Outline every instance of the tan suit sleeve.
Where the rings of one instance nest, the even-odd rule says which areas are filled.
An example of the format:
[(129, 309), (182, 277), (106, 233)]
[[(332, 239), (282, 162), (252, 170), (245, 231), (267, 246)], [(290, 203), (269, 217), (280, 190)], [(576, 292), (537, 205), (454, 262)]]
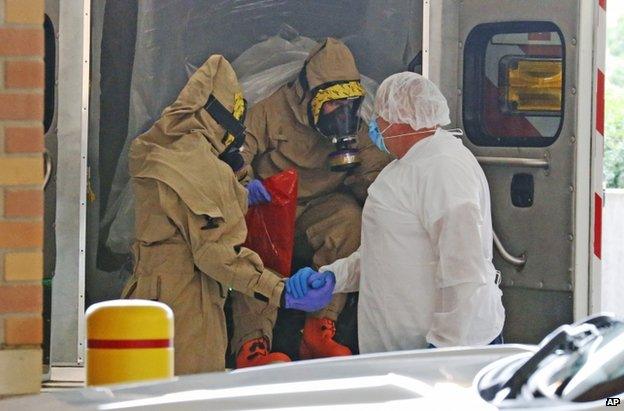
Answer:
[(161, 207), (178, 228), (189, 245), (193, 256), (194, 263), (199, 270), (225, 286), (245, 294), (266, 301), (273, 306), (280, 306), (280, 301), (284, 288), (284, 280), (274, 272), (265, 268), (259, 256), (247, 248), (232, 245), (235, 235), (234, 230), (241, 230), (240, 226), (230, 228), (221, 218), (216, 218), (211, 222), (206, 215), (197, 215), (185, 204), (173, 189), (163, 183), (158, 184)]
[(388, 163), (392, 161), (392, 157), (378, 149), (370, 140), (368, 134), (367, 127), (361, 127), (358, 133), (358, 146), (360, 153), (361, 164), (346, 178), (344, 183), (352, 192), (358, 200), (364, 202), (367, 196), (367, 189), (381, 171)]
[(239, 178), (240, 182), (246, 185), (250, 180), (255, 179), (252, 167), (252, 163), (255, 157), (267, 151), (269, 146), (269, 137), (267, 127), (267, 114), (263, 103), (258, 103), (248, 111), (245, 121), (245, 125), (248, 131), (241, 154), (244, 160), (245, 165), (241, 174), (245, 178)]

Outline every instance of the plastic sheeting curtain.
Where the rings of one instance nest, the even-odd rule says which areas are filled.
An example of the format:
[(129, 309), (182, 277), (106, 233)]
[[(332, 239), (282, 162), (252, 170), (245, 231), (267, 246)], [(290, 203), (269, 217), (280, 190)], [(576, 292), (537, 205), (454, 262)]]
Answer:
[(242, 83), (247, 98), (252, 104), (270, 93), (297, 73), (310, 48), (318, 41), (328, 36), (342, 39), (352, 50), (361, 73), (368, 78), (363, 83), (374, 92), (375, 84), (392, 73), (406, 70), (421, 49), (422, 15), (422, 0), (318, 0), (313, 2), (304, 0), (226, 0), (218, 1), (196, 0), (141, 0), (138, 5), (137, 30), (130, 96), (128, 131), (116, 170), (101, 226), (110, 232), (105, 244), (115, 253), (127, 254), (133, 235), (133, 206), (128, 171), (128, 152), (130, 141), (149, 128), (165, 107), (173, 101), (187, 80), (190, 70), (200, 65), (210, 54), (222, 54), (232, 62)]

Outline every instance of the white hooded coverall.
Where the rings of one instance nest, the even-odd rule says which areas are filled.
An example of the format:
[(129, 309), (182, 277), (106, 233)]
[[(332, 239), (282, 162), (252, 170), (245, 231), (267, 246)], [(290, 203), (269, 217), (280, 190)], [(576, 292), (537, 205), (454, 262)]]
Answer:
[(493, 240), (489, 189), (484, 173), (472, 153), (455, 136), (439, 128), (435, 134), (415, 144), (404, 157), (389, 164), (368, 189), (368, 198), (363, 209), (361, 246), (356, 252), (319, 270), (334, 272), (337, 278), (335, 293), (359, 291), (358, 318), (359, 347), (361, 353), (424, 348), (430, 343), (437, 347), (464, 345), (487, 345), (502, 332), (505, 315), (501, 300), (502, 293), (495, 281), (496, 271), (492, 263), (492, 244)]

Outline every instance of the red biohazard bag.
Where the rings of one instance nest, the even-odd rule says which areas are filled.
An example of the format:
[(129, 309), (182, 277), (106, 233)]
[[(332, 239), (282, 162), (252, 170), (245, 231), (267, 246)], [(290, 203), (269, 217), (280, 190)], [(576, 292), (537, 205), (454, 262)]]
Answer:
[(263, 184), (272, 197), (272, 202), (249, 207), (246, 217), (248, 232), (245, 247), (255, 251), (261, 258), (265, 266), (276, 271), (287, 278), (291, 275), (291, 262), (293, 253), (297, 199), (297, 172), (293, 168), (272, 176), (264, 180)]

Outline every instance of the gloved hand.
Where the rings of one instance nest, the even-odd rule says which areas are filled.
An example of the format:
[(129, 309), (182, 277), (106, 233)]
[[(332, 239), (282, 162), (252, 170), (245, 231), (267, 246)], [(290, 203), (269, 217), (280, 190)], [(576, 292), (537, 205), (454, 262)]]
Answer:
[(300, 298), (306, 295), (308, 290), (308, 279), (311, 275), (316, 273), (316, 271), (309, 267), (305, 267), (300, 269), (293, 275), (290, 278), (286, 283), (286, 289), (292, 296), (296, 298)]
[(333, 278), (334, 284), (335, 286), (335, 275), (333, 272), (329, 271), (324, 271), (326, 272), (316, 273), (319, 275), (315, 276), (311, 276), (309, 279), (308, 284), (309, 285), (314, 289), (320, 288), (325, 285), (326, 281), (328, 281), (328, 279)]
[(325, 276), (314, 276), (314, 282), (308, 281), (313, 274), (319, 274), (316, 271), (309, 267), (305, 267), (298, 270), (286, 283), (286, 289), (294, 298), (301, 298), (306, 295), (310, 287), (315, 288), (321, 288), (325, 283)]
[[(312, 285), (304, 297), (297, 298), (288, 291), (288, 284), (291, 280), (290, 278), (286, 283), (287, 286), (282, 296), (283, 300), (282, 307), (290, 309), (295, 309), (307, 312), (316, 312), (328, 305), (331, 300), (336, 281), (335, 276), (332, 272), (327, 271), (322, 273), (313, 272), (307, 279), (307, 284)], [(318, 288), (314, 288), (314, 285), (318, 285)]]
[(262, 203), (267, 203), (271, 201), (271, 196), (264, 186), (261, 181), (257, 179), (254, 179), (249, 182), (247, 186), (248, 194), (248, 200), (249, 206), (253, 206)]
[(307, 283), (308, 287), (305, 294), (311, 290), (319, 289), (325, 286), (328, 281), (333, 281), (332, 292), (335, 285), (335, 281), (336, 281), (334, 272), (328, 271), (323, 272), (315, 272), (309, 276)]

